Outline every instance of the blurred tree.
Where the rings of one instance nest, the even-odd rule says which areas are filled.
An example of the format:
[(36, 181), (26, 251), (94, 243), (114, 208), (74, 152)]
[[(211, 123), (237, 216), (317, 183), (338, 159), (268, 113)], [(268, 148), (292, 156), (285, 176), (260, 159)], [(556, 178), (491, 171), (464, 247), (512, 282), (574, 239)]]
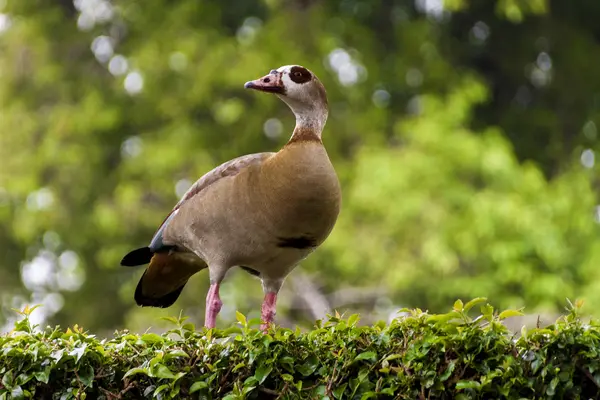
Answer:
[[(377, 319), (398, 304), (438, 309), (457, 296), (487, 295), (500, 304), (554, 309), (566, 295), (588, 294), (591, 306), (600, 305), (593, 282), (597, 245), (593, 208), (596, 201), (593, 178), (599, 79), (594, 70), (600, 9), (593, 1), (567, 6), (559, 2), (502, 0), (496, 2), (432, 1), (313, 1), (291, 0), (211, 1), (0, 0), (0, 289), (4, 311), (28, 301), (45, 303), (38, 315), (63, 324), (77, 323), (91, 329), (109, 329), (124, 325), (144, 330), (156, 315), (175, 314), (179, 308), (201, 320), (207, 279), (204, 273), (192, 281), (172, 310), (137, 309), (131, 296), (142, 269), (120, 269), (119, 258), (132, 247), (144, 245), (180, 195), (199, 176), (221, 162), (244, 153), (279, 149), (293, 128), (291, 113), (276, 98), (243, 92), (243, 83), (283, 64), (298, 63), (313, 69), (327, 87), (332, 108), (324, 139), (344, 185), (345, 197), (340, 225), (323, 248), (309, 258), (286, 285), (279, 317), (291, 324), (320, 315), (329, 307), (378, 308)], [(234, 273), (225, 288), (223, 319), (233, 319), (233, 310), (255, 310), (261, 296), (259, 284), (244, 274)], [(307, 305), (302, 292), (322, 301)], [(248, 284), (256, 290), (237, 290)]]
[[(445, 53), (455, 64), (477, 71), (486, 81), (491, 90), (490, 98), (478, 108), (472, 123), (477, 129), (492, 125), (500, 126), (512, 143), (519, 159), (536, 161), (548, 176), (553, 176), (569, 167), (572, 154), (581, 152), (587, 147), (597, 148), (595, 125), (599, 123), (600, 99), (600, 79), (594, 71), (599, 60), (598, 41), (600, 33), (596, 18), (600, 13), (600, 4), (588, 0), (575, 6), (569, 3), (551, 0), (547, 13), (543, 1), (521, 2), (472, 2), (469, 6), (453, 14), (448, 24)], [(528, 4), (527, 10), (534, 11), (536, 15), (524, 18), (519, 8)], [(508, 17), (498, 19), (498, 11)], [(498, 10), (499, 4), (506, 8)]]
[(596, 201), (586, 173), (571, 171), (551, 181), (546, 180), (539, 168), (530, 163), (518, 164), (510, 145), (497, 129), (491, 128), (477, 135), (461, 127), (468, 118), (474, 101), (483, 100), (486, 90), (479, 84), (467, 80), (443, 101), (433, 96), (423, 96), (421, 101), (422, 113), (396, 125), (396, 133), (404, 139), (404, 146), (385, 149), (364, 148), (356, 158), (353, 168), (356, 177), (346, 190), (346, 208), (335, 234), (325, 247), (337, 257), (333, 274), (346, 276), (350, 284), (358, 285), (362, 282), (376, 282), (392, 291), (392, 298), (437, 308), (461, 296), (468, 298), (484, 296), (503, 306), (534, 306), (549, 313), (559, 309), (567, 297), (572, 298), (586, 294), (586, 287), (598, 277), (597, 266), (600, 261), (600, 248), (596, 239), (598, 229), (591, 212)]

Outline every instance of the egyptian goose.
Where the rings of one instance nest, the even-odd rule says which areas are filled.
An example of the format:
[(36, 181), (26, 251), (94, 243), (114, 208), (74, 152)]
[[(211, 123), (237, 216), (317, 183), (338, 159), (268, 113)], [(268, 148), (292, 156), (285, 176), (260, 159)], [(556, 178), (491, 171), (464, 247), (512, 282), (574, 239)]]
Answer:
[(168, 307), (175, 302), (190, 277), (206, 267), (209, 271), (210, 285), (206, 300), (205, 327), (213, 328), (222, 305), (219, 295), (219, 286), (230, 268), (237, 266), (260, 278), (265, 296), (261, 309), (262, 329), (266, 330), (275, 317), (277, 295), (286, 277), (297, 264), (317, 248), (329, 235), (338, 217), (341, 198), (339, 181), (321, 140), (321, 134), (328, 116), (328, 103), (325, 89), (316, 76), (303, 66), (283, 66), (263, 77), (245, 84), (246, 88), (275, 94), (289, 106), (296, 118), (296, 126), (287, 144), (279, 152), (250, 154), (228, 161), (202, 176), (184, 195), (158, 229), (148, 246), (130, 252), (121, 261), (122, 266), (135, 266), (149, 263), (136, 288), (134, 299), (139, 306)]

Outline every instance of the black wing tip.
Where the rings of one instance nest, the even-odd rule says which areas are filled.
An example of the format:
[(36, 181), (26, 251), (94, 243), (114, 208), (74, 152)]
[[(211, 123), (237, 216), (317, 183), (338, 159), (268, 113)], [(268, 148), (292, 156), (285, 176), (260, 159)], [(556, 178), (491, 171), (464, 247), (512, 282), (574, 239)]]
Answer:
[(240, 266), (241, 269), (254, 276), (259, 277), (261, 276), (260, 272), (249, 267), (244, 266)]
[(142, 284), (143, 276), (137, 285), (135, 293), (134, 298), (138, 306), (145, 307), (167, 308), (173, 305), (180, 295), (185, 285), (185, 283), (177, 289), (170, 293), (161, 297), (157, 298), (150, 297), (143, 295), (142, 290)]
[(313, 238), (309, 236), (304, 235), (297, 237), (287, 237), (289, 238), (281, 237), (278, 241), (277, 246), (281, 248), (292, 248), (301, 250), (306, 249), (313, 248), (317, 246), (317, 241)]
[(152, 258), (153, 254), (149, 247), (143, 247), (137, 249), (130, 252), (124, 256), (120, 263), (121, 266), (125, 266), (130, 267), (148, 264)]

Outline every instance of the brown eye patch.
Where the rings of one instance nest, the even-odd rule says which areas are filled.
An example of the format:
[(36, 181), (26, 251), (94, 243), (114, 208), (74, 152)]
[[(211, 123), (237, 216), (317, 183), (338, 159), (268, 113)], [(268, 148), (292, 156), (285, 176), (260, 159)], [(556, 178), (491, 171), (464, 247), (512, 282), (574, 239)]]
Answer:
[(302, 84), (307, 82), (311, 80), (312, 79), (312, 75), (311, 74), (306, 68), (298, 66), (293, 66), (295, 67), (292, 67), (289, 73), (290, 77), (292, 81), (298, 84)]

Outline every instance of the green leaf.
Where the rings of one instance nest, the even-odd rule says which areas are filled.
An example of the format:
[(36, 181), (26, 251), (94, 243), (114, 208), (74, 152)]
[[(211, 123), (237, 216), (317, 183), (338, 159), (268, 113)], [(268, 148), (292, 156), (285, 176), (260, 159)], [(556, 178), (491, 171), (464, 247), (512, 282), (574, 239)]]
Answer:
[(136, 374), (140, 374), (149, 375), (148, 372), (149, 371), (145, 368), (141, 368), (137, 367), (139, 368), (133, 368), (128, 370), (125, 374), (123, 378), (125, 378)]
[(244, 331), (238, 326), (230, 326), (222, 331), (224, 335), (229, 336), (236, 334), (240, 334)]
[(556, 389), (559, 383), (559, 379), (560, 378), (556, 377), (551, 380), (549, 385), (547, 386), (546, 393), (549, 396), (554, 396), (556, 393)]
[(306, 362), (296, 367), (296, 370), (304, 376), (306, 377), (312, 375), (317, 368), (319, 363), (317, 358), (313, 356), (307, 359)]
[(487, 298), (482, 297), (478, 297), (471, 300), (465, 304), (463, 310), (466, 312), (468, 312), (471, 308), (475, 306), (486, 302), (487, 300)]
[(142, 341), (148, 344), (151, 344), (160, 343), (164, 342), (164, 338), (154, 333), (148, 333), (144, 334), (140, 337)]
[(12, 389), (11, 393), (11, 397), (13, 400), (17, 400), (24, 399), (24, 393), (21, 387), (22, 386), (16, 386)]
[(192, 323), (187, 323), (183, 325), (182, 324), (182, 329), (190, 332), (194, 332), (196, 329), (195, 325)]
[(254, 386), (258, 384), (258, 381), (255, 376), (249, 376), (249, 377), (245, 379), (243, 383), (245, 387), (246, 386)]
[(481, 385), (479, 382), (475, 381), (471, 381), (461, 380), (456, 383), (456, 387), (458, 390), (469, 389), (479, 389)]
[(51, 370), (51, 367), (47, 367), (42, 371), (37, 371), (33, 373), (34, 376), (37, 381), (43, 383), (47, 384), (49, 381), (50, 374)]
[(76, 364), (77, 363), (78, 363), (85, 352), (85, 351), (87, 347), (87, 343), (83, 343), (82, 345), (75, 348), (70, 352), (69, 351), (69, 355), (75, 357)]
[(148, 385), (150, 386), (146, 387), (143, 393), (144, 398), (145, 397), (149, 397), (153, 392), (156, 388), (156, 386), (154, 385)]
[(386, 357), (385, 357), (384, 361), (389, 361), (397, 359), (402, 357), (402, 355), (400, 354), (392, 354)]
[(524, 313), (518, 310), (504, 310), (506, 311), (502, 311), (498, 316), (499, 319), (502, 320), (511, 317), (519, 316), (523, 316), (525, 314)]
[(94, 368), (90, 365), (86, 365), (79, 369), (78, 374), (81, 381), (84, 385), (88, 387), (92, 387), (93, 386), (94, 376)]
[(236, 312), (236, 318), (237, 320), (242, 326), (247, 327), (247, 322), (246, 318), (241, 312), (237, 311)]
[(158, 397), (156, 396), (160, 394), (160, 393), (169, 389), (169, 385), (168, 384), (164, 384), (157, 387), (153, 394), (154, 397)]
[(241, 362), (237, 364), (232, 370), (232, 372), (236, 372), (237, 370), (246, 366), (245, 362)]
[(152, 372), (151, 376), (163, 379), (175, 379), (176, 377), (170, 370), (168, 367), (161, 363), (156, 363), (153, 367), (151, 371)]
[(15, 382), (16, 384), (21, 386), (25, 384), (30, 381), (33, 377), (34, 376), (29, 374), (23, 373), (22, 373), (16, 378)]
[(2, 382), (2, 385), (9, 389), (11, 389), (13, 386), (13, 381), (14, 379), (12, 370), (8, 370), (4, 375), (1, 382)]
[(208, 384), (204, 381), (195, 381), (190, 388), (190, 394), (206, 388), (208, 387)]
[(22, 315), (26, 316), (30, 316), (33, 311), (39, 307), (41, 307), (41, 304), (37, 304), (32, 307), (29, 307), (29, 305), (25, 305), (25, 307), (23, 310), (19, 310), (14, 308), (12, 308), (12, 310)]
[(245, 386), (242, 392), (244, 396), (251, 392), (252, 391), (257, 387), (255, 386)]
[(523, 325), (520, 332), (521, 332), (521, 336), (523, 339), (527, 339), (528, 335), (528, 330), (526, 326), (527, 325)]
[(448, 367), (439, 377), (440, 381), (443, 382), (447, 380), (451, 375), (455, 368), (456, 362), (456, 361), (452, 360), (454, 361), (450, 361)]
[(493, 312), (494, 310), (492, 306), (488, 304), (484, 305), (483, 304), (480, 308), (482, 314), (484, 318), (490, 321), (493, 319)]
[(164, 359), (164, 354), (162, 351), (158, 351), (155, 357), (154, 357), (150, 360), (149, 365), (150, 369), (152, 369), (156, 364), (161, 363)]
[(358, 314), (354, 314), (350, 316), (348, 320), (348, 325), (353, 327), (354, 326), (355, 326), (360, 319), (360, 315)]
[(165, 359), (166, 360), (167, 360), (178, 357), (188, 358), (190, 357), (189, 354), (184, 351), (180, 349), (175, 349), (177, 350), (172, 350), (166, 354)]
[(60, 349), (62, 350), (59, 350), (52, 352), (50, 356), (54, 359), (57, 364), (63, 359), (65, 353), (65, 349)]
[(187, 372), (178, 372), (174, 377), (174, 381), (176, 381), (183, 377), (187, 375)]
[(175, 325), (178, 325), (179, 323), (179, 321), (177, 317), (171, 316), (167, 316), (165, 317), (160, 317), (161, 320), (164, 320), (170, 322)]
[(371, 351), (369, 351), (361, 353), (354, 358), (354, 361), (366, 360), (371, 361), (376, 361), (377, 359), (377, 355), (375, 352)]
[(333, 390), (333, 395), (335, 399), (342, 399), (345, 391), (348, 385), (349, 384), (345, 383), (335, 388), (337, 389)]
[(462, 300), (458, 299), (459, 300), (456, 300), (453, 306), (453, 310), (458, 312), (463, 311), (463, 304)]
[(263, 364), (258, 367), (255, 372), (254, 376), (257, 380), (259, 384), (262, 384), (269, 375), (271, 372), (273, 368), (271, 365), (265, 365)]
[(441, 325), (442, 324), (447, 324), (449, 320), (460, 318), (461, 316), (459, 312), (455, 311), (451, 311), (451, 312), (443, 314), (439, 314), (431, 315), (427, 317), (427, 321), (433, 321), (437, 322)]

